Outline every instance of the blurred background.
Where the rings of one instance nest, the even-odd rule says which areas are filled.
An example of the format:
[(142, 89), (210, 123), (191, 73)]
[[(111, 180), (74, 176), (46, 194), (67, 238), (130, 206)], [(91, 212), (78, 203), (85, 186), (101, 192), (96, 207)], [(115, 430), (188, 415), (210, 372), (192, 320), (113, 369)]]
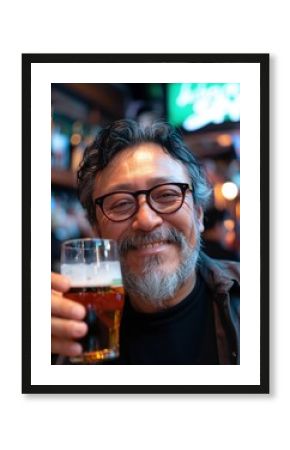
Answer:
[(240, 89), (239, 84), (220, 83), (132, 84), (90, 84), (67, 83), (63, 84), (52, 84), (51, 90), (52, 110), (51, 163), (51, 206), (52, 270), (59, 271), (60, 244), (64, 239), (93, 236), (93, 234), (85, 213), (78, 200), (76, 188), (76, 173), (86, 146), (92, 142), (99, 129), (112, 121), (123, 118), (130, 118), (136, 120), (143, 125), (148, 125), (154, 121), (160, 119), (167, 121), (180, 130), (189, 148), (199, 159), (204, 167), (209, 181), (213, 188), (213, 194), (209, 205), (205, 213), (205, 230), (203, 234), (204, 251), (214, 258), (239, 260), (240, 190), (240, 112), (239, 103)]

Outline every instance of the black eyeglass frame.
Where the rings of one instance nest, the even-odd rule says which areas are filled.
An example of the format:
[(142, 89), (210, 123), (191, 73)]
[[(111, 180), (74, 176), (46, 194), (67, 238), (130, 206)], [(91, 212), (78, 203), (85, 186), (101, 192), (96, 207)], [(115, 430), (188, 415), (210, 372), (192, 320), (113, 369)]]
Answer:
[[(115, 191), (94, 199), (95, 205), (99, 206), (102, 212), (109, 221), (116, 222), (123, 222), (128, 220), (135, 215), (139, 208), (138, 202), (137, 201), (137, 197), (143, 193), (146, 197), (146, 201), (152, 210), (158, 214), (163, 215), (172, 214), (178, 211), (183, 205), (187, 189), (193, 193), (194, 192), (193, 188), (189, 183), (167, 182), (169, 183), (164, 183), (156, 185), (149, 189), (144, 190), (140, 190), (133, 192), (122, 190)], [(182, 200), (180, 204), (177, 209), (168, 213), (164, 213), (159, 211), (152, 206), (150, 200), (150, 196), (151, 192), (157, 188), (163, 186), (167, 185), (171, 185), (178, 186), (181, 190), (182, 196)], [(129, 194), (133, 196), (135, 200), (135, 204), (136, 206), (134, 212), (129, 216), (125, 219), (115, 220), (109, 217), (105, 212), (103, 208), (103, 203), (106, 198), (112, 195), (117, 194)]]

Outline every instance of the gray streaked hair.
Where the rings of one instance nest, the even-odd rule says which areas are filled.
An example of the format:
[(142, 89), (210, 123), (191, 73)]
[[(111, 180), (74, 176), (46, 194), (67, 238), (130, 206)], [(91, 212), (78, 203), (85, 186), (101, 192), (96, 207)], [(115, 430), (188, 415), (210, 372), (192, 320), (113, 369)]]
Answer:
[(115, 156), (121, 151), (139, 144), (148, 142), (160, 145), (166, 153), (183, 164), (186, 168), (190, 176), (193, 189), (193, 196), (195, 205), (205, 208), (208, 202), (211, 193), (211, 189), (208, 183), (203, 170), (197, 159), (185, 144), (181, 134), (177, 130), (167, 123), (159, 121), (148, 127), (143, 128), (136, 122), (132, 120), (122, 119), (114, 122), (100, 130), (92, 144), (85, 150), (83, 159), (78, 170), (78, 189), (80, 201), (86, 210), (91, 224), (94, 225), (96, 221), (95, 208), (94, 202), (92, 197), (96, 175), (106, 167)]

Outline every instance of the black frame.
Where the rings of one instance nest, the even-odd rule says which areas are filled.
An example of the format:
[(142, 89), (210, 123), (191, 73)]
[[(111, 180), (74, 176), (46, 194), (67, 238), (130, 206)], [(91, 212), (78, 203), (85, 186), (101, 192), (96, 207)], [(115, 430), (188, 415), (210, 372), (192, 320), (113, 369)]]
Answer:
[[(269, 393), (269, 58), (269, 54), (211, 54), (22, 54), (22, 61), (22, 393), (82, 393), (112, 394), (119, 393), (162, 394), (170, 393), (174, 394), (203, 393)], [(260, 276), (260, 384), (254, 385), (130, 385), (31, 385), (31, 378), (31, 67), (33, 63), (153, 63), (258, 63), (260, 67), (260, 150), (260, 177)]]

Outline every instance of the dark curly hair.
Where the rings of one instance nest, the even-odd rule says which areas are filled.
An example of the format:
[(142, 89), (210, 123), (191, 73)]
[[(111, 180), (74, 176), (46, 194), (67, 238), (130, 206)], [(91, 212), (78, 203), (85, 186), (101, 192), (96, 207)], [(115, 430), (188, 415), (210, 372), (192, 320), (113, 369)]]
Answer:
[(173, 158), (180, 161), (186, 166), (192, 181), (194, 201), (197, 206), (205, 207), (209, 198), (211, 191), (201, 167), (196, 158), (186, 146), (179, 132), (165, 122), (156, 122), (151, 126), (143, 129), (136, 121), (123, 119), (116, 121), (101, 130), (97, 135), (93, 143), (85, 150), (83, 159), (81, 163), (77, 174), (78, 182), (78, 190), (80, 201), (87, 212), (90, 223), (94, 225), (96, 221), (95, 208), (92, 196), (96, 174), (107, 166), (117, 153), (123, 150), (141, 143), (148, 142), (158, 144)]

